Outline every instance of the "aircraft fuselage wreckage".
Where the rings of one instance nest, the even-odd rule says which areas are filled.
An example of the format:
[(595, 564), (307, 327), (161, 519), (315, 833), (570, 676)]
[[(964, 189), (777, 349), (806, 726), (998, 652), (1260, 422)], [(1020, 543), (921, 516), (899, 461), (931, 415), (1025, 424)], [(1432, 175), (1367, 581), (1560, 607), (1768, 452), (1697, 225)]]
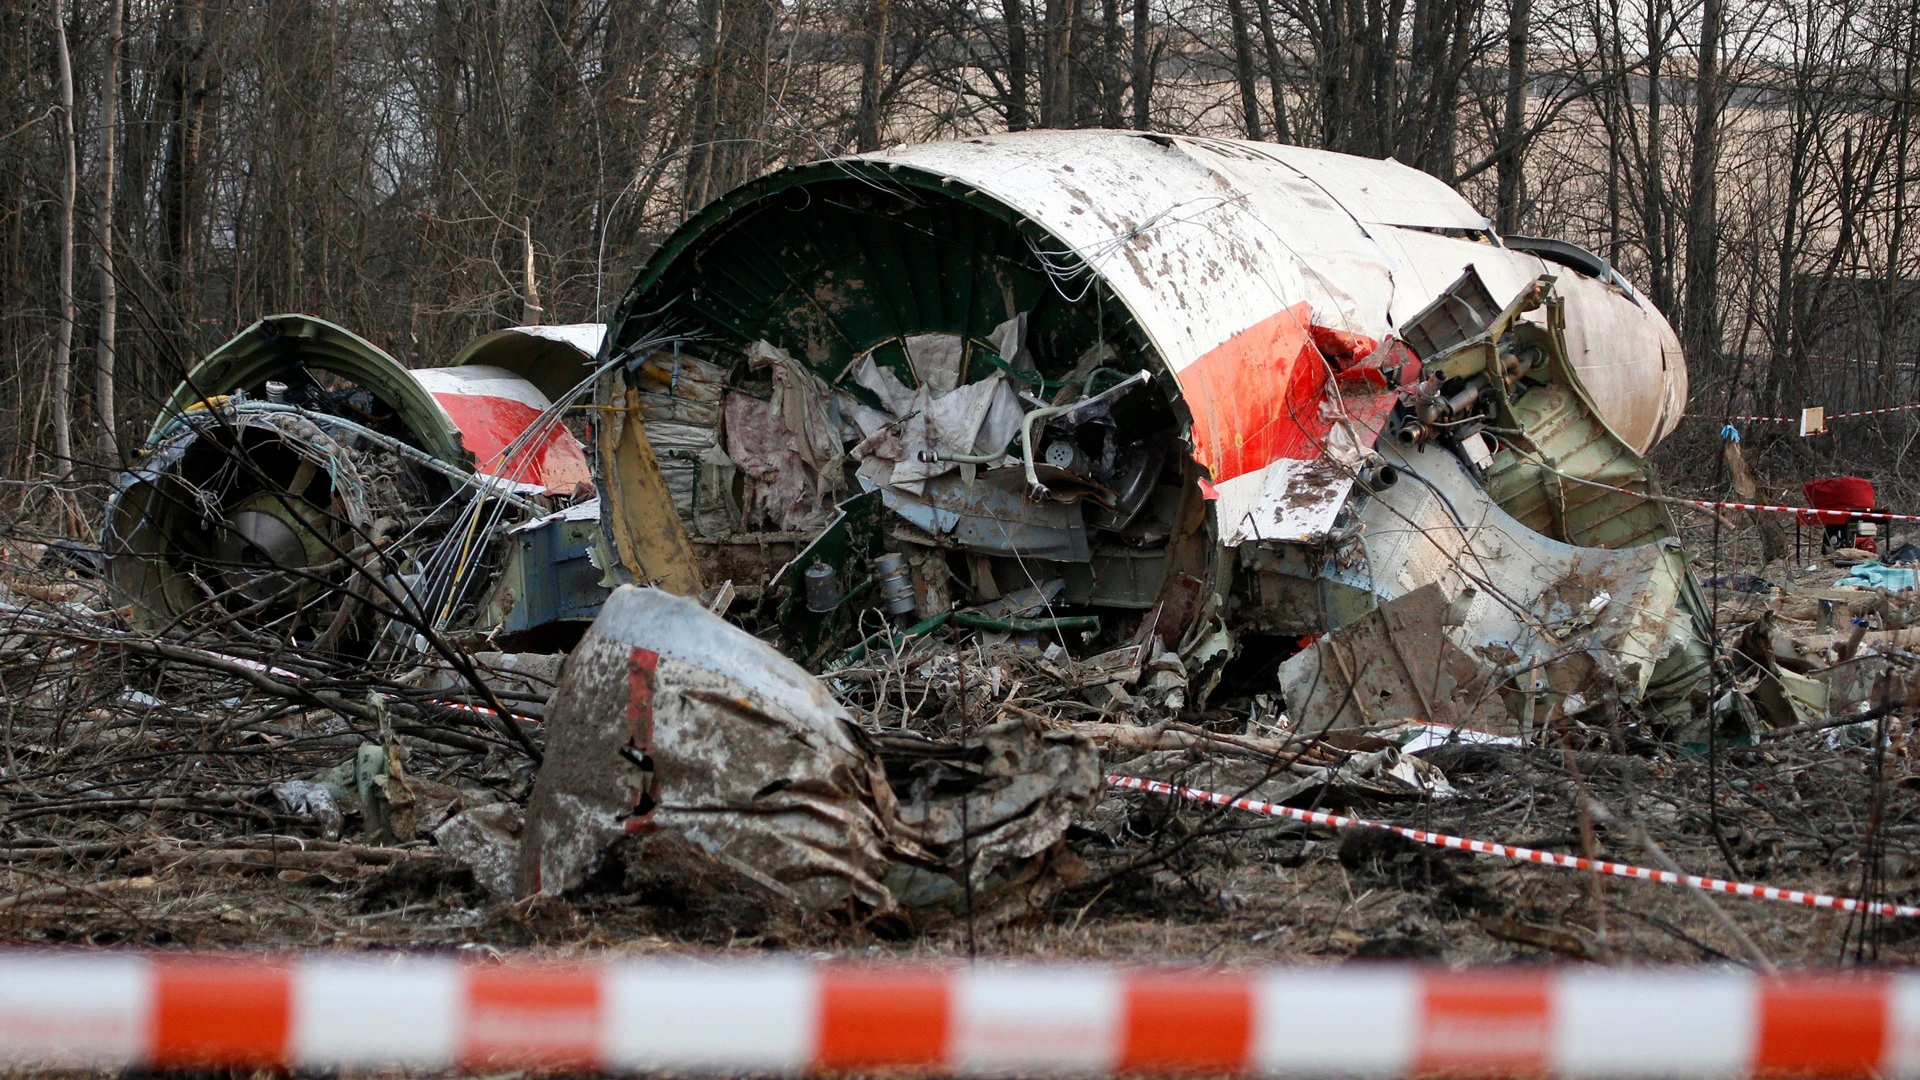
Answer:
[[(913, 146), (784, 169), (738, 188), (694, 214), (651, 258), (605, 327), (512, 330), (519, 367), (470, 354), (458, 368), (410, 372), (358, 339), (311, 319), (263, 322), (202, 365), (160, 422), (108, 530), (114, 577), (156, 625), (220, 625), (330, 648), (411, 648), (415, 638), (361, 582), (377, 576), (429, 626), (472, 639), (569, 641), (613, 584), (631, 582), (704, 597), (814, 671), (948, 624), (1093, 654), (1179, 655), (1197, 706), (1231, 664), (1275, 670), (1287, 713), (1306, 730), (1369, 726), (1409, 716), (1520, 735), (1599, 708), (1689, 724), (1709, 658), (1706, 613), (1643, 455), (1680, 420), (1688, 381), (1668, 322), (1601, 258), (1562, 242), (1503, 236), (1443, 182), (1399, 164), (1272, 144), (1108, 131), (1044, 131)], [(521, 409), (470, 408), (479, 387)], [(592, 428), (584, 460), (564, 420)]]

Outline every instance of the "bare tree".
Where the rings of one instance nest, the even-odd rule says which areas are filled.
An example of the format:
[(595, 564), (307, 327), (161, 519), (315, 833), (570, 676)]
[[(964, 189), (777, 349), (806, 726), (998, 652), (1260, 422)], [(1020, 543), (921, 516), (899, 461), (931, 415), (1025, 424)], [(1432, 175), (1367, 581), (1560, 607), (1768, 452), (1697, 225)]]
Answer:
[(1151, 26), (1148, 0), (1133, 0), (1131, 36), (1131, 93), (1133, 124), (1137, 130), (1148, 130), (1151, 126), (1151, 104), (1153, 84)]
[(114, 245), (114, 209), (120, 85), (119, 69), (124, 27), (124, 0), (111, 0), (108, 13), (109, 27), (101, 95), (100, 178), (97, 214), (96, 256), (98, 265), (99, 315), (93, 386), (96, 421), (99, 427), (97, 443), (101, 464), (110, 467), (118, 461), (116, 394), (116, 328), (118, 302)]
[(1040, 107), (1042, 128), (1073, 127), (1073, 85), (1072, 74), (1075, 45), (1075, 31), (1080, 18), (1080, 0), (1045, 0), (1045, 47), (1043, 55), (1043, 74)]
[(862, 35), (863, 55), (856, 130), (856, 144), (860, 151), (876, 150), (882, 145), (880, 116), (883, 74), (887, 39), (889, 0), (866, 0)]
[(58, 68), (58, 112), (59, 138), (65, 163), (60, 187), (59, 266), (56, 288), (59, 306), (54, 338), (51, 375), (54, 475), (62, 480), (72, 474), (73, 448), (71, 425), (71, 354), (76, 308), (73, 291), (76, 199), (78, 178), (77, 150), (73, 115), (75, 95), (63, 0), (53, 0), (51, 7)]
[(1020, 0), (1003, 0), (1002, 9), (1007, 44), (1006, 55), (1007, 102), (1006, 113), (1006, 124), (1009, 130), (1017, 131), (1026, 129), (1032, 125), (1029, 109), (1030, 98), (1028, 88), (1030, 76), (1025, 4)]
[(1508, 24), (1506, 29), (1507, 51), (1505, 106), (1498, 150), (1498, 197), (1496, 217), (1497, 228), (1504, 233), (1517, 233), (1520, 227), (1524, 152), (1522, 140), (1527, 102), (1529, 24), (1531, 13), (1531, 0), (1509, 0)]
[(1257, 89), (1250, 30), (1243, 0), (1228, 0), (1235, 72), (1241, 104), (1244, 131), (1247, 138), (1255, 140), (1264, 139)]
[(1718, 273), (1719, 238), (1717, 234), (1718, 196), (1717, 176), (1722, 107), (1719, 72), (1722, 0), (1703, 0), (1693, 93), (1694, 119), (1688, 177), (1687, 239), (1685, 249), (1685, 297), (1682, 324), (1687, 353), (1713, 367), (1721, 346), (1720, 303)]

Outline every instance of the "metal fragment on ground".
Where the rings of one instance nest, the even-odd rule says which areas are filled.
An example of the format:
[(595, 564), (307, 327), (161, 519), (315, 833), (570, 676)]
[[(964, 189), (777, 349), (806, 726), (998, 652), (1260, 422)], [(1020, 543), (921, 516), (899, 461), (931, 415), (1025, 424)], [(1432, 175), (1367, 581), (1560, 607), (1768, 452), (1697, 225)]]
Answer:
[(683, 835), (754, 880), (808, 907), (833, 910), (852, 902), (879, 912), (953, 903), (967, 888), (953, 876), (970, 874), (981, 891), (1032, 879), (1044, 870), (1041, 859), (1100, 792), (1097, 759), (1085, 739), (1045, 735), (1024, 724), (1004, 725), (958, 743), (913, 739), (875, 744), (820, 682), (769, 646), (690, 601), (657, 589), (618, 589), (570, 659), (559, 693), (549, 704), (547, 755), (528, 806), (518, 883), (521, 892), (563, 893), (585, 882), (610, 847), (629, 833), (668, 830)]

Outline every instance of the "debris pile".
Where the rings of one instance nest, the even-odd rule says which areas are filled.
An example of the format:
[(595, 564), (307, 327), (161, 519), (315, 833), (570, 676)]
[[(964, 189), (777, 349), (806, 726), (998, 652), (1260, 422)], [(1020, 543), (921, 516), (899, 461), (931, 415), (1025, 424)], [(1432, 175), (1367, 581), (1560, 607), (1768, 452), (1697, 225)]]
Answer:
[(607, 327), (523, 327), (487, 335), (445, 367), (409, 370), (350, 332), (304, 315), (263, 319), (194, 369), (115, 491), (97, 544), (70, 538), (5, 562), (0, 914), (19, 936), (92, 940), (600, 941), (624, 935), (854, 947), (885, 940), (1095, 951), (1492, 957), (1523, 949), (1599, 959), (1727, 956), (1765, 966), (1755, 941), (1816, 954), (1900, 947), (1904, 932), (1867, 918), (1783, 938), (1780, 912), (1726, 912), (1699, 898), (1455, 857), (1402, 840), (1120, 792), (1112, 774), (1558, 851), (1883, 898), (1912, 894), (1920, 824), (1892, 794), (1917, 781), (1902, 709), (1920, 693), (1910, 569), (1878, 530), (1842, 529), (1814, 569), (1723, 575), (1701, 584), (1646, 452), (1678, 422), (1686, 381), (1670, 328), (1606, 262), (1567, 244), (1501, 237), (1446, 186), (1399, 166), (1282, 147), (1106, 132), (1017, 134), (800, 167), (758, 180), (697, 215), (643, 272)]

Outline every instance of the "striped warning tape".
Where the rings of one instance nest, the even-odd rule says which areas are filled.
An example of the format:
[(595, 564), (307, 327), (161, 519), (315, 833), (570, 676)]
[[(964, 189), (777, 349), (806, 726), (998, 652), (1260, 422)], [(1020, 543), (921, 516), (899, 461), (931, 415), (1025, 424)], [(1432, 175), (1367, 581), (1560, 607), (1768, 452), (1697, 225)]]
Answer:
[(1628, 495), (1648, 501), (1707, 509), (1722, 509), (1766, 513), (1788, 513), (1803, 517), (1813, 523), (1835, 524), (1847, 520), (1861, 520), (1899, 522), (1920, 522), (1920, 516), (1877, 511), (1831, 510), (1786, 505), (1702, 500), (1640, 492), (1601, 483), (1566, 473), (1535, 462), (1529, 462), (1572, 482), (1599, 489)]
[(484, 965), (423, 956), (316, 956), (251, 961), (195, 955), (0, 953), (0, 1063), (33, 1067), (591, 1069), (723, 1074), (907, 1068), (968, 1075), (1261, 1073), (1266, 1075), (1667, 1077), (1751, 1075), (1920, 1076), (1920, 975), (1767, 977), (1729, 970), (1515, 969), (1452, 971), (1393, 966), (1188, 971), (1070, 964), (939, 966), (628, 958), (562, 966), (519, 960)]
[(1727, 422), (1744, 423), (1799, 423), (1799, 417), (1786, 417), (1751, 415), (1738, 415), (1723, 417), (1716, 417), (1705, 414), (1683, 414), (1683, 418), (1694, 420), (1722, 420)]
[(1672, 872), (1449, 835), (1329, 813), (1296, 808), (1135, 777), (1112, 775), (1107, 778), (1112, 787), (1170, 796), (1339, 829), (1360, 828), (1390, 832), (1419, 843), (1562, 868), (1595, 871), (1615, 876), (1808, 906), (1891, 917), (1920, 917), (1920, 907), (1859, 900)]
[[(1777, 416), (1741, 415), (1722, 417), (1705, 414), (1690, 414), (1683, 414), (1684, 418), (1700, 420), (1723, 420), (1733, 422), (1760, 423), (1778, 423), (1799, 424), (1802, 418), (1798, 416), (1789, 417)], [(1920, 403), (1911, 403), (1905, 405), (1843, 413), (1827, 414), (1824, 418), (1825, 422), (1863, 417), (1888, 414), (1920, 409)]]

